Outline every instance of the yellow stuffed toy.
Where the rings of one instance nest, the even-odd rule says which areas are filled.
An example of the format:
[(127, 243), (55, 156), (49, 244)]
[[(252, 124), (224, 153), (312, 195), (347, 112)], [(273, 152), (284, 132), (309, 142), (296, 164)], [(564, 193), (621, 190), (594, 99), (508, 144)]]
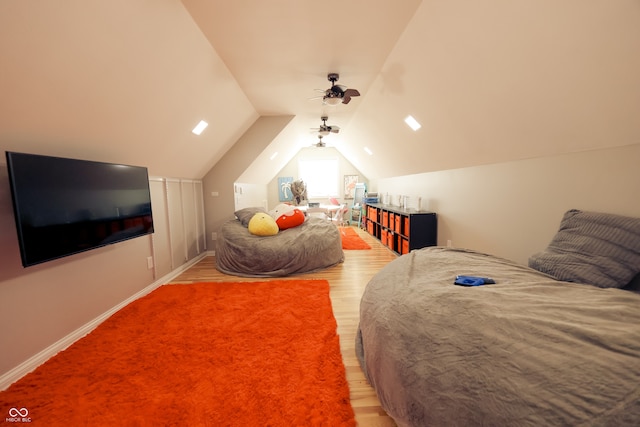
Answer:
[(275, 220), (267, 213), (256, 213), (251, 219), (248, 224), (248, 231), (252, 234), (260, 236), (271, 236), (277, 234), (279, 230), (279, 228)]

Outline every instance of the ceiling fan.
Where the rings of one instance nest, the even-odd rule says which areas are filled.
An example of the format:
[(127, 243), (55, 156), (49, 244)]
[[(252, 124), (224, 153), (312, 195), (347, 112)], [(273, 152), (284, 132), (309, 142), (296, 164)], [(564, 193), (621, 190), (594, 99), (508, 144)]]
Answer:
[(321, 136), (326, 136), (330, 134), (328, 133), (338, 133), (340, 129), (338, 126), (330, 126), (325, 123), (328, 119), (328, 117), (326, 116), (322, 116), (321, 119), (324, 123), (318, 128), (312, 128), (312, 131), (316, 131)]
[(324, 96), (312, 98), (313, 99), (322, 98), (324, 104), (332, 105), (333, 106), (341, 103), (348, 104), (353, 96), (360, 96), (359, 90), (351, 89), (344, 85), (339, 85), (335, 84), (339, 78), (339, 73), (328, 73), (328, 79), (332, 85), (329, 89), (325, 90), (315, 89), (318, 91), (324, 93)]
[(322, 141), (323, 136), (322, 135), (318, 135), (319, 141), (311, 145), (318, 148), (322, 148), (326, 147), (326, 143)]

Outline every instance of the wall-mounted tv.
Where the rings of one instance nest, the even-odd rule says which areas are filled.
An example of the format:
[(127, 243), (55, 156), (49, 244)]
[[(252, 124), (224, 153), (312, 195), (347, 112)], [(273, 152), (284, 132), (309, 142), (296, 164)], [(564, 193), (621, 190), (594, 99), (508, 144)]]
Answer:
[(12, 152), (6, 152), (7, 165), (22, 263), (26, 267), (141, 236), (153, 233), (153, 224), (148, 174), (147, 169), (143, 167)]

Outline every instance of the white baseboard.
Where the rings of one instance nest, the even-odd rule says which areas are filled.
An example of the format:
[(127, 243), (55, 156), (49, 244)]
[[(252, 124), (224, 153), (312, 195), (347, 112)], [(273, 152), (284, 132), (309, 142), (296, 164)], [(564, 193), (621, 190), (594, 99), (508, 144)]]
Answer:
[(84, 337), (105, 320), (124, 307), (134, 301), (146, 295), (162, 285), (169, 282), (200, 260), (205, 257), (212, 255), (207, 252), (202, 254), (159, 279), (132, 296), (58, 341), (31, 357), (12, 369), (0, 376), (0, 391), (4, 390), (24, 376), (35, 369), (57, 353), (64, 350), (78, 340)]

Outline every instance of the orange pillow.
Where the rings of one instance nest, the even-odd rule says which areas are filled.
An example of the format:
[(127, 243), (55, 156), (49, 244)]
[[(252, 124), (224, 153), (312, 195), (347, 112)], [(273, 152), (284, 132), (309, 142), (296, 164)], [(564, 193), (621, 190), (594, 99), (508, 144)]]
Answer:
[(305, 216), (303, 212), (298, 209), (293, 210), (285, 213), (278, 218), (276, 222), (280, 230), (291, 228), (301, 225), (305, 221)]
[(270, 212), (271, 216), (274, 218), (279, 229), (282, 230), (295, 227), (300, 225), (304, 222), (305, 218), (304, 213), (300, 210), (290, 205), (280, 204), (274, 210)]

